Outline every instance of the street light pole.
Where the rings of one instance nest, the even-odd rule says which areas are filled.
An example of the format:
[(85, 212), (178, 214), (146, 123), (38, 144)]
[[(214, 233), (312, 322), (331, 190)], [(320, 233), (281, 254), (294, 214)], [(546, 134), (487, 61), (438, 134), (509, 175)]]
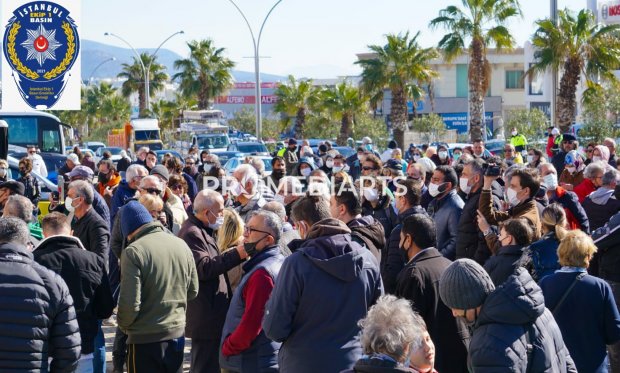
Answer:
[[(557, 110), (557, 92), (558, 76), (558, 72), (556, 68), (552, 66), (552, 76), (551, 105), (551, 125), (555, 127), (557, 118), (556, 112)], [(558, 22), (558, 7), (557, 0), (550, 0), (550, 17), (552, 20), (553, 24), (557, 26)]]
[(146, 68), (146, 83), (147, 81), (146, 90), (146, 102), (147, 110), (151, 111), (150, 110), (150, 68), (153, 62), (156, 55), (162, 46), (169, 40), (173, 37), (180, 34), (184, 34), (183, 29), (172, 34), (163, 41), (156, 49), (154, 53), (150, 56), (148, 65)]
[(115, 61), (116, 59), (114, 56), (103, 61), (94, 68), (88, 79), (88, 85), (86, 86), (90, 87), (91, 84), (91, 80), (97, 70), (104, 64), (111, 61)]
[(283, 0), (278, 0), (271, 8), (265, 17), (259, 30), (258, 39), (255, 38), (251, 25), (245, 15), (234, 0), (229, 0), (242, 16), (250, 32), (253, 41), (255, 65), (255, 95), (256, 131), (256, 136), (259, 141), (263, 137), (261, 136), (262, 130), (262, 100), (261, 93), (259, 53), (260, 42), (262, 33), (267, 20), (273, 11)]

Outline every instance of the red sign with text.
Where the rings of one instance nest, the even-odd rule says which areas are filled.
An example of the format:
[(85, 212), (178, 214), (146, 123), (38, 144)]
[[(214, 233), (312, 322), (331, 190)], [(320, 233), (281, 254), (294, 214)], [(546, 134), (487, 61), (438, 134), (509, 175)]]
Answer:
[[(219, 96), (214, 100), (218, 104), (255, 104), (255, 96)], [(275, 104), (277, 101), (277, 95), (262, 95), (261, 98), (261, 104)]]

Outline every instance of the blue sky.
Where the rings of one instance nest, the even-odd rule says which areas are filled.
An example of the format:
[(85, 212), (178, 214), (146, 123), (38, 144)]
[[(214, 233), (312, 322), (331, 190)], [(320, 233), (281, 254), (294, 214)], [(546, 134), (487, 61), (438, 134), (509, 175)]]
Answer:
[[(263, 72), (283, 75), (292, 74), (298, 77), (329, 78), (345, 74), (357, 74), (360, 70), (353, 64), (357, 53), (366, 51), (367, 44), (383, 44), (384, 34), (408, 31), (414, 32), (421, 31), (423, 44), (430, 46), (436, 43), (444, 32), (440, 30), (432, 31), (428, 29), (428, 22), (437, 15), (439, 10), (450, 4), (462, 4), (459, 0), (285, 0), (273, 12), (262, 34), (261, 55), (270, 57), (261, 60), (261, 68)], [(182, 29), (186, 33), (170, 40), (165, 47), (183, 55), (187, 55), (186, 40), (212, 38), (218, 46), (226, 48), (228, 56), (236, 62), (238, 70), (253, 71), (254, 67), (253, 60), (245, 57), (254, 55), (249, 32), (240, 15), (228, 0), (185, 1), (157, 0), (84, 0), (82, 4), (81, 37), (122, 47), (121, 41), (102, 35), (107, 31), (120, 35), (138, 48), (149, 47), (153, 48), (175, 31)], [(534, 32), (534, 20), (548, 16), (550, 4), (545, 0), (520, 0), (525, 18), (512, 23), (510, 27), (520, 45)], [(236, 0), (257, 32), (264, 17), (275, 1), (257, 0)], [(559, 8), (581, 9), (586, 6), (586, 0), (559, 0)]]

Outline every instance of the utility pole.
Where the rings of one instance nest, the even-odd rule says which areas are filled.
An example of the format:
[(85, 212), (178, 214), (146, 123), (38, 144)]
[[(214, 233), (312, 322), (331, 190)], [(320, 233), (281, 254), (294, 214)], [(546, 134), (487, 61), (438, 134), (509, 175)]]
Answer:
[[(556, 112), (557, 106), (557, 94), (558, 76), (558, 72), (556, 68), (552, 68), (552, 75), (551, 106), (551, 125), (555, 127), (556, 126), (557, 116)], [(557, 0), (550, 0), (550, 17), (555, 25), (557, 26), (558, 20), (558, 7)]]

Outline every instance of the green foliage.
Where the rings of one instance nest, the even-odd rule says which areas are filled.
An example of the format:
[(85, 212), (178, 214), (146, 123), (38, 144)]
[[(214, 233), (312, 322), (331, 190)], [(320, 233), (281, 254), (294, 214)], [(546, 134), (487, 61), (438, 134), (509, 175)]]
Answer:
[(511, 134), (512, 128), (516, 128), (519, 134), (524, 135), (529, 140), (531, 140), (543, 137), (545, 131), (548, 126), (548, 119), (542, 111), (538, 109), (517, 109), (509, 111), (508, 118), (504, 126), (504, 138), (508, 139), (512, 136)]
[(587, 97), (584, 101), (582, 116), (584, 125), (581, 129), (579, 134), (582, 138), (599, 143), (602, 143), (605, 137), (610, 137), (615, 138), (620, 136), (620, 130), (612, 120), (608, 119), (609, 112), (616, 114), (618, 113), (609, 110), (617, 104), (615, 97), (619, 94), (618, 89), (618, 85), (615, 84), (604, 88), (593, 89), (588, 91)]
[[(282, 126), (281, 122), (278, 117), (270, 116), (266, 116), (268, 117), (263, 117), (262, 122), (262, 135), (263, 139), (270, 139), (275, 140), (279, 139), (282, 132)], [(255, 127), (255, 122), (254, 125)]]
[(355, 124), (353, 130), (353, 138), (356, 140), (360, 140), (365, 136), (370, 137), (375, 145), (381, 149), (385, 149), (390, 138), (386, 124), (383, 118), (364, 113), (355, 117)]
[(423, 134), (424, 141), (429, 143), (437, 141), (446, 131), (445, 124), (442, 118), (438, 115), (432, 112), (431, 114), (418, 117), (412, 120), (412, 129), (416, 132)]
[(304, 138), (316, 138), (334, 140), (338, 135), (340, 131), (340, 123), (338, 120), (332, 119), (327, 115), (312, 115), (307, 118), (304, 133)]
[(135, 56), (131, 65), (126, 63), (122, 64), (122, 71), (118, 75), (119, 78), (125, 79), (121, 88), (122, 96), (129, 97), (136, 91), (139, 97), (140, 112), (144, 113), (146, 109), (145, 90), (145, 79), (143, 66), (149, 70), (149, 96), (154, 97), (157, 91), (163, 89), (164, 83), (168, 80), (168, 76), (165, 72), (165, 66), (156, 62), (156, 57), (146, 53), (141, 53), (139, 61)]
[(215, 97), (225, 92), (233, 83), (232, 69), (235, 65), (233, 61), (224, 56), (225, 48), (216, 48), (212, 40), (206, 38), (205, 40), (191, 41), (187, 43), (190, 50), (190, 54), (188, 58), (175, 61), (173, 67), (179, 71), (172, 78), (179, 81), (179, 88), (184, 97), (197, 99), (198, 109), (208, 109)]
[[(246, 133), (256, 133), (256, 119), (255, 110), (248, 107), (244, 107), (240, 110), (235, 112), (232, 118), (228, 120), (228, 124), (233, 128)], [(263, 128), (264, 126), (264, 119), (263, 121)]]

